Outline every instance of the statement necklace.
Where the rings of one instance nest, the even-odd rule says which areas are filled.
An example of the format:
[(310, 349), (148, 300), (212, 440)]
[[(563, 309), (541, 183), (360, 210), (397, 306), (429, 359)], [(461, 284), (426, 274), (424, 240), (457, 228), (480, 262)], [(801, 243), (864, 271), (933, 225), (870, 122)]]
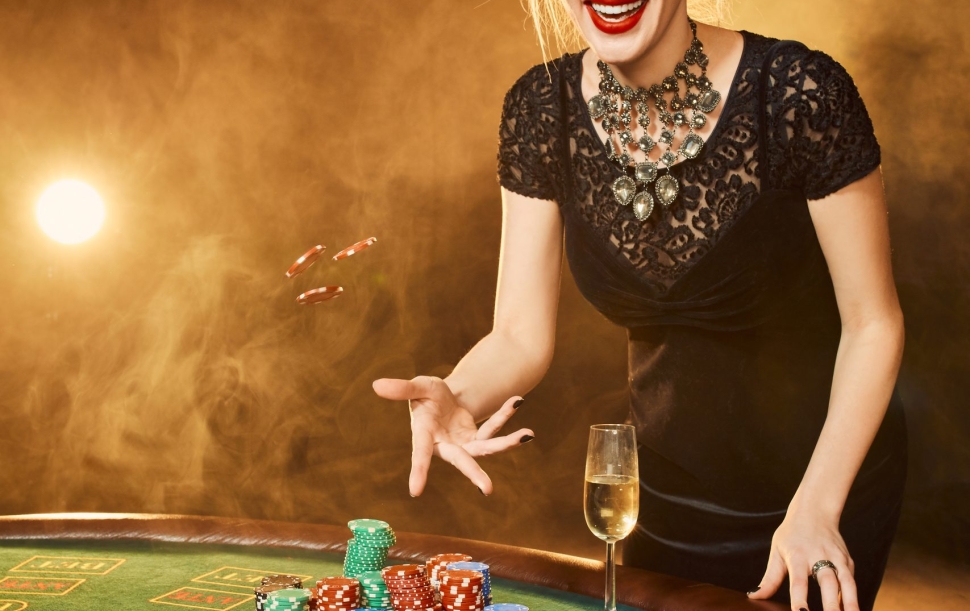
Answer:
[[(672, 75), (648, 88), (623, 86), (617, 81), (608, 65), (600, 60), (597, 64), (601, 74), (599, 93), (588, 101), (590, 116), (601, 123), (608, 136), (605, 143), (608, 157), (622, 166), (626, 173), (612, 182), (613, 195), (621, 205), (632, 205), (635, 216), (642, 221), (648, 218), (654, 209), (654, 197), (649, 191), (651, 182), (657, 199), (666, 208), (676, 199), (680, 189), (679, 181), (670, 174), (670, 169), (682, 155), (689, 160), (697, 157), (703, 148), (704, 139), (693, 131), (707, 124), (706, 113), (712, 112), (720, 102), (721, 94), (712, 88), (712, 83), (706, 75), (709, 60), (697, 35), (696, 23), (689, 19), (693, 37), (683, 62), (677, 64)], [(658, 144), (646, 133), (651, 101), (655, 108), (662, 131), (657, 141), (666, 148), (657, 161), (650, 160), (650, 153)], [(676, 151), (672, 145), (677, 129), (686, 126), (687, 132)], [(644, 151), (646, 161), (636, 162), (625, 149)], [(635, 137), (631, 128), (634, 110), (637, 124), (643, 129), (642, 137)], [(697, 65), (702, 72), (699, 76), (690, 72), (690, 65)], [(684, 81), (685, 96), (680, 96), (680, 81)], [(668, 105), (665, 95), (672, 92), (673, 96)], [(619, 146), (614, 141), (614, 134), (618, 134)]]

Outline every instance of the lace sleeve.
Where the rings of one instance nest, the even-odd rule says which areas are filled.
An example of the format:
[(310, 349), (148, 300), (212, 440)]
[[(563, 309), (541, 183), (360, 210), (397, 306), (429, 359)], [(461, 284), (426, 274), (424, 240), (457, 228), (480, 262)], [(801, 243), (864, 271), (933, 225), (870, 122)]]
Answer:
[(555, 114), (551, 106), (553, 98), (550, 78), (543, 65), (538, 65), (521, 77), (505, 95), (499, 131), (498, 164), (498, 181), (500, 185), (511, 191), (533, 198), (549, 200), (558, 200), (555, 188), (556, 159), (555, 148), (556, 135)]
[(781, 141), (779, 164), (772, 163), (782, 175), (781, 182), (792, 187), (801, 186), (807, 199), (820, 199), (869, 174), (880, 165), (880, 150), (867, 109), (850, 75), (838, 62), (823, 52), (809, 50), (803, 45), (784, 47), (780, 58), (772, 62), (770, 75), (773, 82), (769, 93), (769, 114), (774, 138)]

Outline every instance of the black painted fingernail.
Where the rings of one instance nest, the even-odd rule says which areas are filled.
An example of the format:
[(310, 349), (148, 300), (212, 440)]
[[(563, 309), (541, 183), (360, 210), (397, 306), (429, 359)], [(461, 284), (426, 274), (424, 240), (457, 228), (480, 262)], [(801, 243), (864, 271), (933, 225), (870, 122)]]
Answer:
[(524, 435), (520, 440), (520, 444), (523, 444), (532, 441), (535, 437), (531, 435)]
[(525, 402), (524, 398), (520, 398), (520, 399), (516, 401), (513, 405), (513, 409), (517, 409)]
[(760, 585), (752, 590), (747, 592), (747, 595), (750, 595), (759, 591), (761, 589)]
[(807, 611), (809, 610), (803, 607), (798, 610), (800, 611)]

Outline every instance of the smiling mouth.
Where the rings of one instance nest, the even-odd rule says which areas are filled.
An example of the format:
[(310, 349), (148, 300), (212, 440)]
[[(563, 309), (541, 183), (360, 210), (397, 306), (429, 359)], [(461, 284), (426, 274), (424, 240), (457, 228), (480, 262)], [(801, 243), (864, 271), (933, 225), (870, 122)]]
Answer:
[(613, 35), (625, 33), (636, 26), (650, 0), (636, 0), (632, 2), (625, 2), (614, 0), (585, 0), (584, 4), (595, 27), (604, 33)]
[(632, 16), (646, 3), (646, 0), (640, 0), (626, 4), (616, 5), (603, 4), (595, 2), (586, 2), (598, 16), (608, 23), (620, 23)]

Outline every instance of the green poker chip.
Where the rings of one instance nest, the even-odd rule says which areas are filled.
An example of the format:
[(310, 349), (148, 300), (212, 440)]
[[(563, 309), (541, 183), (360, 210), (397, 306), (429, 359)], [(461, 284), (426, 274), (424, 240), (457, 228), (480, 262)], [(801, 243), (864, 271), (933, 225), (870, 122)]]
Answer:
[(368, 519), (355, 519), (348, 522), (348, 526), (352, 531), (356, 532), (360, 531), (373, 533), (382, 532), (390, 531), (390, 525), (386, 522), (380, 520)]

